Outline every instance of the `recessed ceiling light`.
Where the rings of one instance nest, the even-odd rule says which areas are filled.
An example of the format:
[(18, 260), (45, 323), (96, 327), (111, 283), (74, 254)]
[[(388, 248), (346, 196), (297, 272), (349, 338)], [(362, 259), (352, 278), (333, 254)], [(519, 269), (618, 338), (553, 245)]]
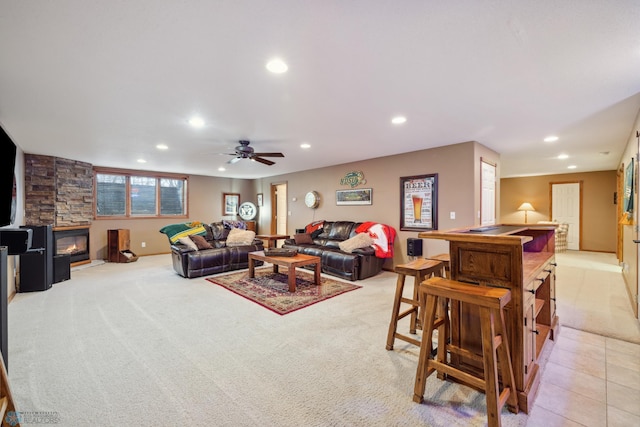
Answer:
[(558, 140), (560, 138), (556, 137), (558, 136), (552, 135), (545, 138), (544, 137), (544, 142), (554, 142)]
[(227, 170), (223, 167), (219, 167), (218, 170), (219, 171), (225, 171)]
[(312, 146), (308, 143), (302, 143), (300, 146), (301, 148), (306, 149), (310, 148)]
[(270, 72), (278, 74), (285, 73), (288, 69), (288, 67), (286, 63), (280, 59), (275, 58), (269, 61), (266, 65), (266, 67)]
[(569, 164), (568, 169), (575, 169), (578, 167), (575, 165), (570, 165)]
[(406, 117), (402, 116), (397, 116), (393, 118), (392, 118), (391, 122), (394, 124), (402, 124), (406, 122), (407, 121)]
[(205, 122), (204, 121), (202, 118), (198, 117), (193, 117), (189, 119), (189, 124), (193, 127), (197, 128), (201, 128), (204, 127)]
[(138, 159), (137, 162), (140, 163), (145, 163), (148, 162), (144, 159)]
[(162, 150), (167, 150), (169, 147), (165, 144), (157, 144), (156, 147), (157, 149)]
[(566, 159), (570, 157), (566, 154), (561, 154), (556, 158), (563, 160), (561, 159)]

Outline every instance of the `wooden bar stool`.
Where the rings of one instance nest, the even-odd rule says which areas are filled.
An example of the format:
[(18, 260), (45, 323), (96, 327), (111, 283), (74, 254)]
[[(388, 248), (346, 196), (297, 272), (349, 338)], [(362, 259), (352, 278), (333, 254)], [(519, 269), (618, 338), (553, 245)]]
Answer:
[[(518, 404), (512, 365), (506, 333), (503, 308), (511, 300), (511, 294), (509, 289), (471, 285), (435, 276), (422, 283), (419, 290), (420, 305), (425, 314), (423, 334), (417, 370), (413, 400), (418, 403), (422, 403), (427, 377), (435, 371), (440, 375), (449, 375), (466, 384), (485, 391), (488, 422), (489, 427), (499, 427), (501, 423), (500, 412), (505, 403), (511, 412), (518, 413)], [(444, 315), (436, 319), (436, 309), (438, 304), (447, 305), (449, 300), (458, 301), (478, 306), (480, 315), (483, 353), (482, 357), (453, 345), (446, 343), (445, 333), (450, 322), (448, 312), (444, 310)], [(447, 350), (451, 353), (484, 362), (484, 378), (480, 378), (455, 368), (448, 363)], [(438, 347), (435, 359), (430, 359), (430, 341), (424, 331), (433, 331), (434, 327), (438, 328)], [(499, 391), (498, 368), (498, 357), (500, 362), (501, 375), (503, 390)]]
[(437, 255), (426, 257), (427, 259), (439, 261), (443, 262), (444, 270), (442, 277), (447, 278), (451, 278), (450, 271), (450, 254), (448, 253), (443, 253)]
[[(392, 351), (395, 338), (400, 339), (420, 347), (420, 341), (416, 339), (403, 334), (397, 333), (397, 325), (399, 320), (411, 314), (410, 325), (410, 333), (415, 335), (417, 326), (421, 328), (420, 320), (418, 315), (420, 306), (418, 293), (419, 285), (422, 281), (431, 276), (441, 274), (442, 268), (442, 262), (430, 260), (420, 258), (405, 264), (400, 264), (395, 267), (395, 271), (398, 275), (394, 302), (388, 334), (386, 349)], [(409, 298), (403, 297), (404, 285), (406, 276), (414, 276), (413, 298)], [(411, 304), (410, 308), (400, 313), (401, 303)]]

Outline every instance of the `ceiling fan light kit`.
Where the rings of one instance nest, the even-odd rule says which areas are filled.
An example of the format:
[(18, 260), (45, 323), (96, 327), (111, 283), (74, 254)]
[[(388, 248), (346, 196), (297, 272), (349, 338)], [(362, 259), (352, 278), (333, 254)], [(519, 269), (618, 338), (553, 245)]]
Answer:
[(270, 166), (276, 163), (263, 157), (284, 157), (284, 154), (278, 152), (274, 152), (256, 153), (253, 148), (249, 146), (250, 141), (246, 140), (240, 140), (239, 145), (235, 147), (235, 153), (230, 155), (237, 156), (226, 163), (233, 164), (237, 162), (242, 159), (248, 159), (262, 163)]

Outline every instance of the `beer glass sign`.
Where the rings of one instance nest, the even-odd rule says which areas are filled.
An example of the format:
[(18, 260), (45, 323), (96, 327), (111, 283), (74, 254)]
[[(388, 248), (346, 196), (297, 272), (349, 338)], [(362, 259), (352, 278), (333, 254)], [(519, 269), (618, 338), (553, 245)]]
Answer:
[(437, 174), (425, 175), (401, 178), (401, 230), (413, 230), (420, 231), (437, 229)]

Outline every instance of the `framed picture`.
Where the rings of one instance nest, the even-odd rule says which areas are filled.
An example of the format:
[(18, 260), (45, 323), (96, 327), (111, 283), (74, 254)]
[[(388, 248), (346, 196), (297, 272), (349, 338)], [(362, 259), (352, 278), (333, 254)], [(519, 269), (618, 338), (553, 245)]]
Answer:
[(223, 215), (237, 215), (238, 207), (240, 203), (240, 194), (234, 193), (223, 193)]
[(336, 192), (336, 205), (372, 205), (372, 188), (364, 188), (360, 189), (338, 190)]
[(257, 196), (257, 205), (259, 206), (263, 206), (263, 193), (258, 193)]
[(400, 206), (401, 212), (400, 225), (400, 229), (406, 231), (420, 231), (437, 230), (437, 182), (438, 174), (423, 175), (404, 177), (400, 177)]

